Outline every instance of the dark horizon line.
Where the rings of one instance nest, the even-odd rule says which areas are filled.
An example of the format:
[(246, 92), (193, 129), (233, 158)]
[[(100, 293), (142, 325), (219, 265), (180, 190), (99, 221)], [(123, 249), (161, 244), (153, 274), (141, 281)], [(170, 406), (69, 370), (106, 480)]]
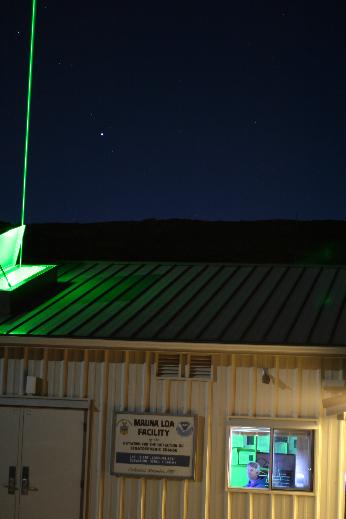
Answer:
[[(203, 223), (273, 223), (277, 222), (298, 223), (346, 223), (346, 217), (342, 219), (340, 218), (284, 218), (250, 219), (248, 220), (244, 219), (234, 220), (189, 218), (183, 217), (162, 218), (158, 217), (153, 217), (149, 218), (137, 219), (115, 220), (73, 221), (40, 221), (24, 223), (26, 225), (93, 225), (131, 223), (169, 222), (180, 222)], [(20, 221), (16, 222), (4, 220), (0, 220), (0, 226), (15, 226), (20, 225)]]

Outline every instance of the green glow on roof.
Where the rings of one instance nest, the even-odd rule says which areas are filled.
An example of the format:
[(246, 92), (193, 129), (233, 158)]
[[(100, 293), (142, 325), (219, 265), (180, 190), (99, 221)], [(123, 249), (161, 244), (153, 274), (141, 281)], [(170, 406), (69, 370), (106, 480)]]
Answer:
[(25, 229), (25, 225), (18, 227), (14, 228), (0, 235), (0, 264), (5, 273), (7, 269), (13, 268), (16, 264), (21, 246)]
[[(36, 0), (33, 0), (32, 9), (31, 32), (29, 64), (28, 92), (27, 101), (26, 127), (25, 136), (24, 162), (23, 177), (22, 203), (21, 218), (21, 225), (25, 224), (24, 223), (25, 207), (26, 197), (26, 188), (27, 174), (28, 154), (29, 136), (30, 118), (31, 98), (32, 82), (32, 74), (34, 51), (35, 24), (36, 18)], [(22, 262), (22, 247), (21, 245), (20, 254), (20, 265)]]
[(25, 225), (23, 225), (12, 229), (0, 235), (0, 291), (5, 291), (9, 292), (14, 290), (35, 277), (52, 268), (52, 265), (16, 265), (19, 252), (21, 248), (24, 233), (25, 229)]
[(7, 275), (2, 277), (0, 272), (0, 291), (13, 291), (21, 285), (27, 282), (34, 277), (41, 274), (46, 270), (53, 267), (45, 265), (23, 266), (18, 265), (10, 272), (6, 274)]

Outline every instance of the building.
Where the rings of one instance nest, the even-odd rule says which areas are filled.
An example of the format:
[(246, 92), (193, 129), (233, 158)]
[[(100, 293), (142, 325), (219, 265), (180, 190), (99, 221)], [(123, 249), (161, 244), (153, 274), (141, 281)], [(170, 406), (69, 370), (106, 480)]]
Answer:
[[(80, 517), (91, 519), (342, 519), (345, 515), (345, 423), (346, 267), (261, 265), (88, 262), (59, 265), (57, 290), (35, 304), (0, 318), (0, 421), (1, 457), (0, 518), (15, 518), (20, 510), (24, 519), (76, 519)], [(248, 486), (247, 463), (253, 462), (261, 485)]]

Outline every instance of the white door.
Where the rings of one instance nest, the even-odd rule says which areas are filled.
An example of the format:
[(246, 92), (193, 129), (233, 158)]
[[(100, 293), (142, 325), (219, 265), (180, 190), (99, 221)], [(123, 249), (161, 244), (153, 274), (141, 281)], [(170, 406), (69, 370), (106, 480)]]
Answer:
[(11, 519), (16, 516), (18, 504), (18, 486), (20, 430), (21, 410), (17, 408), (12, 408), (0, 407), (0, 519)]
[[(4, 508), (0, 505), (0, 519), (80, 519), (81, 515), (84, 444), (84, 426), (85, 418), (84, 411), (78, 410), (27, 408), (15, 409), (11, 409), (19, 413), (18, 424), (17, 442), (13, 440), (12, 451), (16, 446), (16, 453), (11, 456), (7, 454), (10, 450), (2, 440), (2, 434), (0, 434), (0, 451), (1, 465), (4, 458), (9, 465), (1, 471), (1, 475), (7, 471), (7, 480), (4, 488), (5, 504)], [(0, 429), (7, 430), (15, 426), (9, 419), (11, 408), (0, 408)], [(19, 459), (16, 466), (16, 487), (15, 494), (9, 494), (8, 484), (9, 474), (15, 458)], [(7, 515), (2, 515), (2, 510), (7, 509)]]

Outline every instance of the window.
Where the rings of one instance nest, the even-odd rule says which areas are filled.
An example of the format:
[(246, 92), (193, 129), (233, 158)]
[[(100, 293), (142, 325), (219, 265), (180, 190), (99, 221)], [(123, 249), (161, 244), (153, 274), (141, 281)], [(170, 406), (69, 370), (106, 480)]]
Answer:
[(229, 430), (228, 488), (250, 488), (255, 490), (266, 489), (279, 490), (312, 491), (313, 430), (278, 429), (271, 427), (232, 426)]

